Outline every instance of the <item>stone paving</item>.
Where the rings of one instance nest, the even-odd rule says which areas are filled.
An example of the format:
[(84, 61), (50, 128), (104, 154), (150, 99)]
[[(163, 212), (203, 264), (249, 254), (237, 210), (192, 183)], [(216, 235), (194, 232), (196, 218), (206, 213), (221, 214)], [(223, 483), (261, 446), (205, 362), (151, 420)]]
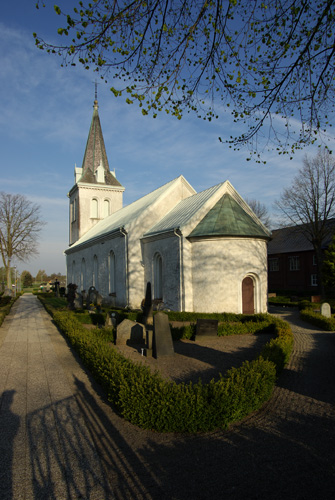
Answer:
[(291, 361), (280, 377), (272, 398), (262, 409), (228, 430), (196, 435), (162, 434), (136, 428), (116, 415), (100, 390), (85, 372), (35, 297), (24, 294), (16, 303), (0, 330), (0, 500), (15, 499), (148, 499), (152, 500), (253, 499), (329, 499), (335, 496), (335, 333), (323, 332), (300, 321), (297, 312), (291, 311), (279, 314), (291, 323), (295, 338), (295, 346)]

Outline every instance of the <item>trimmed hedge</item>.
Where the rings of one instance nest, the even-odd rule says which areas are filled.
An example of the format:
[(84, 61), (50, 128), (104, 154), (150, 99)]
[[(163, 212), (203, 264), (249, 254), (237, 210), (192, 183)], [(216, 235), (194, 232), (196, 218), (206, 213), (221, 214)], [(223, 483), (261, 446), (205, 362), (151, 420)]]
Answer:
[(0, 298), (0, 326), (1, 326), (5, 318), (9, 313), (11, 309), (12, 306), (15, 302), (22, 294), (23, 293), (18, 293), (17, 292), (16, 297), (2, 296)]
[(240, 420), (251, 412), (260, 408), (270, 397), (275, 384), (276, 374), (283, 366), (289, 355), (293, 340), (289, 325), (282, 321), (269, 317), (267, 328), (271, 327), (278, 337), (266, 345), (258, 358), (251, 362), (244, 362), (241, 367), (231, 369), (217, 381), (212, 380), (209, 384), (175, 383), (164, 380), (157, 372), (153, 374), (148, 367), (128, 360), (109, 345), (100, 329), (86, 330), (76, 319), (75, 314), (65, 311), (56, 311), (45, 304), (47, 309), (53, 314), (54, 321), (66, 336), (96, 380), (105, 390), (109, 400), (117, 411), (130, 422), (143, 428), (164, 432), (189, 432), (208, 431), (220, 428), (225, 428), (232, 422)]
[(304, 309), (300, 310), (300, 315), (301, 319), (314, 325), (326, 331), (335, 331), (335, 319), (334, 317), (328, 318), (316, 312), (309, 308)]

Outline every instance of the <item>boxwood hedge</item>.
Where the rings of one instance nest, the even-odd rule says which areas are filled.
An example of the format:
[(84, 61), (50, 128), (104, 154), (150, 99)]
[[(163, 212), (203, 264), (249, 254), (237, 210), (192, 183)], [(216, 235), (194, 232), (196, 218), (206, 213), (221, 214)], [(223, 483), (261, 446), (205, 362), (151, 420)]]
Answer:
[[(224, 376), (220, 375), (219, 380), (204, 384), (200, 381), (196, 383), (177, 383), (164, 380), (159, 373), (152, 373), (149, 368), (139, 363), (134, 363), (120, 354), (108, 344), (110, 336), (100, 329), (87, 330), (76, 319), (72, 312), (51, 310), (45, 303), (55, 322), (65, 335), (94, 377), (102, 386), (115, 410), (130, 422), (143, 428), (164, 432), (189, 432), (208, 431), (220, 428), (226, 428), (230, 423), (240, 420), (251, 412), (260, 408), (270, 397), (275, 384), (276, 375), (288, 360), (293, 344), (293, 337), (288, 324), (269, 315), (262, 315), (268, 331), (274, 332), (277, 336), (267, 344), (258, 358), (251, 362), (245, 361), (240, 368), (231, 368)], [(234, 324), (237, 323), (237, 315), (234, 315)]]

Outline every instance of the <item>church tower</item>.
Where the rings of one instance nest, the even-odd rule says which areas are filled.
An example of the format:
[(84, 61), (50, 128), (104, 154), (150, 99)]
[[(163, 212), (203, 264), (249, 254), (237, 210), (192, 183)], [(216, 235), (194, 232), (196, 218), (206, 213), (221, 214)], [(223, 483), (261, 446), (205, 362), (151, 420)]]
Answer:
[(96, 92), (93, 110), (93, 114), (82, 165), (82, 168), (75, 167), (75, 183), (68, 195), (70, 203), (69, 224), (70, 228), (69, 233), (69, 244), (71, 245), (86, 233), (91, 227), (104, 218), (122, 208), (123, 204), (123, 192), (125, 189), (115, 177), (115, 172), (110, 171), (99, 117), (98, 108), (97, 94)]

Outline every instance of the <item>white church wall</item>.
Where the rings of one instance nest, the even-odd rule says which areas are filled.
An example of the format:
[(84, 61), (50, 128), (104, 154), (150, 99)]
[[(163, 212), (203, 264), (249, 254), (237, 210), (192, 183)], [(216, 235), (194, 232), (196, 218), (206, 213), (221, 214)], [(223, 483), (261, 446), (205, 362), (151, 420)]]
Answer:
[(193, 304), (195, 312), (225, 312), (242, 313), (242, 279), (248, 275), (253, 278), (255, 285), (255, 312), (267, 312), (267, 245), (265, 241), (245, 238), (214, 238), (212, 239), (201, 239), (192, 242), (193, 256)]
[[(86, 291), (93, 285), (104, 298), (104, 303), (122, 307), (126, 305), (127, 297), (126, 299), (125, 272), (125, 243), (124, 239), (120, 234), (120, 238), (106, 239), (103, 244), (99, 243), (81, 249), (77, 249), (75, 252), (67, 254), (68, 283), (71, 282), (77, 284), (79, 293), (83, 290), (83, 285)], [(111, 250), (115, 258), (115, 290), (111, 296), (109, 284), (110, 280), (109, 258)], [(97, 274), (94, 278), (95, 273), (97, 268)]]
[(179, 311), (181, 306), (180, 301), (181, 292), (180, 273), (180, 242), (179, 237), (172, 233), (168, 233), (167, 235), (163, 235), (159, 238), (150, 238), (142, 240), (143, 256), (143, 260), (145, 272), (144, 277), (145, 288), (148, 281), (151, 283), (152, 293), (152, 298), (156, 298), (157, 294), (155, 288), (155, 270), (154, 264), (156, 255), (160, 255), (162, 260), (162, 304), (164, 308)]

